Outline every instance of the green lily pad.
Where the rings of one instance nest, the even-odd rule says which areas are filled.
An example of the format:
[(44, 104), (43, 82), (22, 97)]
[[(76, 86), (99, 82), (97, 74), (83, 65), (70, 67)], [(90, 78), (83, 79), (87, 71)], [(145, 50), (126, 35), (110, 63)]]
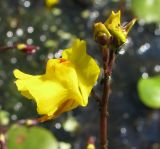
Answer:
[(160, 23), (160, 0), (132, 0), (131, 3), (131, 7), (133, 11), (138, 18), (143, 20), (147, 23)]
[(32, 127), (28, 128), (24, 126), (14, 125), (9, 129), (7, 136), (8, 136), (7, 140), (7, 149), (58, 149), (58, 143), (56, 139), (52, 134), (52, 133), (45, 129), (41, 127)]
[(151, 108), (158, 109), (160, 109), (160, 76), (158, 76), (154, 77), (145, 79), (140, 79), (138, 83), (138, 91), (141, 101), (147, 106)]

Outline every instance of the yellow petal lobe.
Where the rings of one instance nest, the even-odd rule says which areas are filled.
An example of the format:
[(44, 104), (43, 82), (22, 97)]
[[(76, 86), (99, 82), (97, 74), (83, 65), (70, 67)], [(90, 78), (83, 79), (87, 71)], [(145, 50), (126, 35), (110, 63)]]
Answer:
[(86, 106), (88, 102), (88, 97), (91, 91), (91, 90), (96, 82), (97, 79), (100, 71), (99, 67), (94, 59), (86, 53), (86, 42), (82, 40), (77, 39), (69, 49), (64, 50), (62, 54), (62, 58), (69, 60), (73, 64), (77, 74), (79, 83), (79, 89), (82, 95), (83, 99), (83, 105), (81, 106)]
[[(16, 82), (19, 91), (21, 91), (22, 95), (29, 98), (29, 97), (35, 101), (37, 105), (37, 110), (39, 114), (47, 114), (48, 116), (53, 115), (53, 116), (61, 114), (61, 113), (72, 109), (82, 104), (82, 98), (79, 92), (78, 85), (78, 79), (75, 71), (72, 67), (72, 65), (68, 62), (67, 61), (63, 62), (59, 59), (50, 59), (47, 64), (46, 73), (43, 75), (32, 76), (32, 75), (25, 74), (18, 70), (15, 70), (14, 73), (15, 77), (19, 78)], [(28, 78), (25, 76), (29, 76)]]
[(113, 10), (111, 14), (109, 17), (105, 22), (104, 24), (114, 38), (118, 41), (117, 46), (121, 46), (122, 44), (126, 42), (127, 36), (130, 30), (136, 21), (136, 19), (131, 20), (131, 21), (124, 26), (121, 25), (121, 13), (119, 10), (116, 14)]

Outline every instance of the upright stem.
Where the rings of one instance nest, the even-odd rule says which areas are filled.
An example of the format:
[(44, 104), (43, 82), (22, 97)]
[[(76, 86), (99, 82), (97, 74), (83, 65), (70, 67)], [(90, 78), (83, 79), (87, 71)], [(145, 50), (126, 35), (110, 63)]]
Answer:
[(104, 76), (104, 81), (102, 101), (101, 107), (100, 118), (100, 137), (101, 145), (101, 149), (108, 149), (108, 115), (109, 117), (108, 110), (108, 102), (110, 90), (110, 83), (109, 78), (111, 74), (112, 70), (112, 67), (115, 59), (115, 55), (114, 52), (110, 51), (107, 47), (103, 46), (102, 47), (103, 64)]

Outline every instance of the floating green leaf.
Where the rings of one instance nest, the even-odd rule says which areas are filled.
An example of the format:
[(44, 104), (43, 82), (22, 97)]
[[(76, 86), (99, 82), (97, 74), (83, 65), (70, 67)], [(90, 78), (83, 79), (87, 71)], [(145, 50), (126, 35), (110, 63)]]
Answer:
[(160, 76), (158, 76), (154, 77), (145, 79), (140, 79), (138, 83), (138, 91), (141, 101), (147, 106), (151, 108), (158, 109), (160, 109)]
[(133, 10), (135, 14), (138, 18), (143, 20), (147, 23), (160, 23), (160, 0), (132, 0), (131, 3), (132, 10)]
[(9, 129), (8, 134), (8, 136), (7, 149), (58, 149), (58, 143), (54, 136), (47, 130), (41, 127), (34, 127), (36, 126), (29, 128), (25, 127), (25, 126), (14, 125)]

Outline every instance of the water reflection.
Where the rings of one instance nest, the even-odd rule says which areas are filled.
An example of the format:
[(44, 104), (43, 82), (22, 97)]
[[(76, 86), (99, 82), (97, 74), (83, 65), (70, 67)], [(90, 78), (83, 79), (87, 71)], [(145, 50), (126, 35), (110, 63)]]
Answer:
[[(101, 64), (99, 48), (95, 44), (92, 39), (92, 32), (93, 22), (98, 21), (104, 21), (112, 9), (118, 7), (118, 3), (114, 1), (95, 0), (93, 5), (83, 8), (75, 2), (65, 0), (53, 9), (49, 10), (45, 8), (42, 1), (31, 1), (27, 0), (15, 1), (5, 0), (7, 1), (0, 1), (0, 20), (1, 24), (0, 29), (0, 33), (1, 45), (6, 45), (11, 46), (17, 42), (31, 44), (35, 43), (36, 45), (40, 46), (40, 50), (34, 55), (26, 55), (15, 50), (4, 53), (0, 53), (0, 103), (4, 103), (0, 107), (8, 111), (11, 115), (11, 120), (15, 120), (21, 118), (37, 117), (35, 113), (27, 109), (33, 109), (34, 105), (27, 102), (22, 96), (18, 94), (15, 88), (12, 70), (16, 67), (29, 73), (36, 74), (40, 72), (44, 72), (45, 65), (47, 59), (58, 58), (61, 56), (61, 49), (66, 48), (72, 38), (76, 36), (80, 37), (88, 41), (88, 52), (96, 58), (99, 64)], [(110, 136), (110, 148), (115, 149), (134, 149), (159, 148), (160, 133), (159, 132), (160, 126), (158, 125), (160, 113), (144, 106), (139, 100), (136, 87), (139, 77), (148, 78), (148, 76), (153, 76), (160, 73), (160, 67), (159, 63), (160, 55), (159, 51), (160, 47), (159, 37), (160, 33), (160, 25), (145, 25), (144, 21), (140, 20), (131, 33), (129, 38), (127, 40), (127, 44), (122, 46), (117, 59), (116, 64), (113, 71), (112, 86), (110, 102), (110, 118), (109, 120), (110, 124), (109, 128)], [(45, 126), (51, 130), (60, 139), (72, 143), (73, 148), (78, 149), (86, 148), (85, 147), (88, 136), (95, 136), (98, 148), (99, 123), (98, 125), (99, 115), (98, 107), (95, 101), (90, 98), (88, 108), (80, 108), (74, 111), (73, 114), (78, 120), (80, 127), (78, 131), (74, 134), (71, 134), (63, 129), (62, 123), (66, 115), (64, 115), (52, 122), (48, 122)], [(124, 19), (128, 19), (129, 14), (126, 12)], [(103, 87), (97, 83), (96, 88)], [(101, 89), (99, 89), (97, 93), (101, 94)]]

